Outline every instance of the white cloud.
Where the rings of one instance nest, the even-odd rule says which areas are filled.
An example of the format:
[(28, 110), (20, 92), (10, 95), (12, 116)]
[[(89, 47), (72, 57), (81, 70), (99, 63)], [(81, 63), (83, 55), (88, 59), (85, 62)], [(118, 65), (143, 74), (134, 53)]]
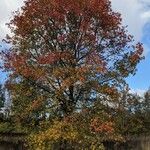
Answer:
[(144, 96), (144, 93), (147, 91), (143, 89), (132, 89), (128, 92), (135, 94), (138, 94), (140, 96)]
[(141, 18), (145, 19), (149, 19), (150, 17), (150, 11), (146, 11), (148, 12), (143, 12), (145, 13), (141, 14)]
[(4, 38), (7, 33), (9, 33), (9, 31), (6, 25), (4, 24), (8, 23), (12, 15), (12, 12), (15, 11), (23, 5), (23, 0), (0, 0), (0, 40)]
[(141, 40), (143, 36), (143, 29), (145, 24), (149, 21), (150, 15), (150, 10), (149, 12), (147, 8), (148, 4), (148, 1), (150, 4), (150, 1), (148, 0), (120, 0), (111, 0), (112, 2), (113, 9), (120, 12), (122, 14), (123, 22), (124, 25), (128, 25), (128, 28), (127, 28), (130, 34), (134, 35), (134, 39), (137, 41), (141, 41)]

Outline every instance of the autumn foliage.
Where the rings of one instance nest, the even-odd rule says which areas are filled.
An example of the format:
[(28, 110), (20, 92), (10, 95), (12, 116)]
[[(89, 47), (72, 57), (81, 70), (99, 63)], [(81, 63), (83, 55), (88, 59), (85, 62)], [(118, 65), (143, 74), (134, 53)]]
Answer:
[[(13, 104), (14, 114), (19, 122), (32, 122), (34, 126), (39, 124), (39, 120), (45, 121), (49, 120), (53, 125), (48, 130), (51, 134), (52, 130), (59, 130), (58, 125), (63, 126), (65, 116), (66, 117), (71, 116), (75, 113), (81, 113), (82, 115), (83, 108), (91, 108), (96, 100), (100, 101), (102, 96), (107, 96), (111, 98), (111, 101), (115, 101), (119, 95), (119, 89), (124, 83), (124, 78), (131, 74), (135, 73), (137, 63), (140, 61), (143, 49), (141, 44), (132, 45), (133, 37), (127, 33), (126, 28), (121, 25), (121, 18), (120, 14), (113, 11), (109, 0), (26, 0), (24, 5), (21, 10), (14, 13), (14, 17), (8, 25), (13, 34), (11, 36), (7, 36), (6, 42), (12, 45), (8, 51), (3, 51), (2, 54), (4, 62), (4, 68), (8, 71), (10, 75), (7, 82), (7, 86), (11, 94)], [(114, 125), (110, 119), (101, 121), (102, 116), (96, 117), (90, 120), (85, 117), (88, 121), (88, 130), (89, 134), (93, 134), (93, 132), (111, 134), (115, 131), (113, 127)], [(76, 132), (75, 127), (74, 127), (67, 130), (73, 130), (74, 136), (70, 135), (72, 138), (76, 137)], [(58, 124), (53, 119), (59, 120)]]

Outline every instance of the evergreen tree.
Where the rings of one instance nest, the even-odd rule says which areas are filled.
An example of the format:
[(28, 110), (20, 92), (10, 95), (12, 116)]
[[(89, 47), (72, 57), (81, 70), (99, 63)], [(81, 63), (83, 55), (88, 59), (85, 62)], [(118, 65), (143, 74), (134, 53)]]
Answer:
[(0, 108), (1, 110), (4, 106), (5, 99), (5, 95), (4, 90), (1, 84), (0, 85)]

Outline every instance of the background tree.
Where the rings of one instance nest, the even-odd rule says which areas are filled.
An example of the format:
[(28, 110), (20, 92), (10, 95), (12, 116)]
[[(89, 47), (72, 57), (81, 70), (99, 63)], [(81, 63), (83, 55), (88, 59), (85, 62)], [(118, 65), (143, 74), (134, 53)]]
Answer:
[(5, 93), (3, 88), (1, 84), (0, 85), (0, 109), (4, 107), (5, 99)]
[(123, 103), (122, 107), (120, 109), (116, 109), (116, 107), (114, 107), (117, 111), (115, 117), (117, 127), (121, 132), (122, 135), (127, 136), (144, 135), (149, 135), (150, 131), (149, 125), (150, 127), (149, 114), (149, 90), (146, 92), (145, 92), (144, 96), (139, 96), (138, 93), (136, 94), (131, 93), (127, 90), (126, 89), (124, 93), (122, 90), (121, 95), (125, 95), (124, 96), (119, 98)]
[(145, 92), (144, 96), (143, 107), (145, 113), (150, 114), (150, 89), (149, 89)]
[(2, 84), (0, 84), (0, 120), (2, 121), (4, 118), (4, 109), (3, 111), (5, 100), (5, 94), (4, 90), (2, 86)]
[(121, 19), (120, 14), (112, 11), (110, 0), (75, 0), (27, 0), (22, 8), (14, 14), (14, 17), (8, 25), (14, 35), (8, 36), (6, 41), (12, 45), (10, 49), (2, 53), (5, 70), (10, 71), (10, 76), (7, 82), (7, 87), (9, 87), (13, 103), (14, 111), (14, 115), (23, 114), (19, 120), (30, 118), (36, 118), (38, 121), (41, 117), (52, 122), (53, 122), (53, 119), (61, 119), (58, 121), (62, 121), (67, 117), (71, 116), (75, 113), (80, 112), (86, 107), (90, 108), (96, 100), (101, 101), (102, 96), (111, 97), (112, 101), (116, 100), (119, 95), (120, 88), (125, 83), (124, 78), (130, 74), (134, 74), (136, 70), (136, 64), (140, 61), (143, 49), (141, 44), (132, 45), (133, 40), (132, 36), (128, 34), (125, 28), (121, 24)]
[(144, 97), (142, 103), (142, 109), (143, 123), (144, 124), (143, 127), (144, 128), (143, 131), (145, 134), (150, 134), (150, 89), (149, 89), (145, 92)]

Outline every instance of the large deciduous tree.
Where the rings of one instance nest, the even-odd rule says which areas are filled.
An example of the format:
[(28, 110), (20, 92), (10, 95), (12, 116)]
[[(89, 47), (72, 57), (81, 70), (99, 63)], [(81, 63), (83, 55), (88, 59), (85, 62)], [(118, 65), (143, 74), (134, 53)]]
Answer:
[(9, 50), (2, 53), (4, 61), (4, 68), (10, 72), (10, 76), (7, 83), (11, 93), (16, 115), (18, 109), (18, 115), (21, 121), (25, 116), (29, 120), (35, 118), (41, 119), (48, 118), (64, 118), (71, 115), (75, 112), (82, 112), (84, 106), (92, 107), (98, 96), (99, 101), (102, 96), (109, 96), (113, 101), (118, 95), (119, 88), (124, 84), (124, 78), (130, 74), (134, 74), (136, 69), (137, 64), (141, 58), (143, 49), (141, 43), (132, 44), (133, 40), (132, 36), (128, 34), (126, 28), (121, 25), (121, 18), (120, 14), (113, 11), (109, 0), (26, 0), (24, 5), (20, 11), (15, 12), (14, 17), (8, 25), (13, 34), (11, 36), (7, 36), (6, 42), (10, 43), (11, 47)]

